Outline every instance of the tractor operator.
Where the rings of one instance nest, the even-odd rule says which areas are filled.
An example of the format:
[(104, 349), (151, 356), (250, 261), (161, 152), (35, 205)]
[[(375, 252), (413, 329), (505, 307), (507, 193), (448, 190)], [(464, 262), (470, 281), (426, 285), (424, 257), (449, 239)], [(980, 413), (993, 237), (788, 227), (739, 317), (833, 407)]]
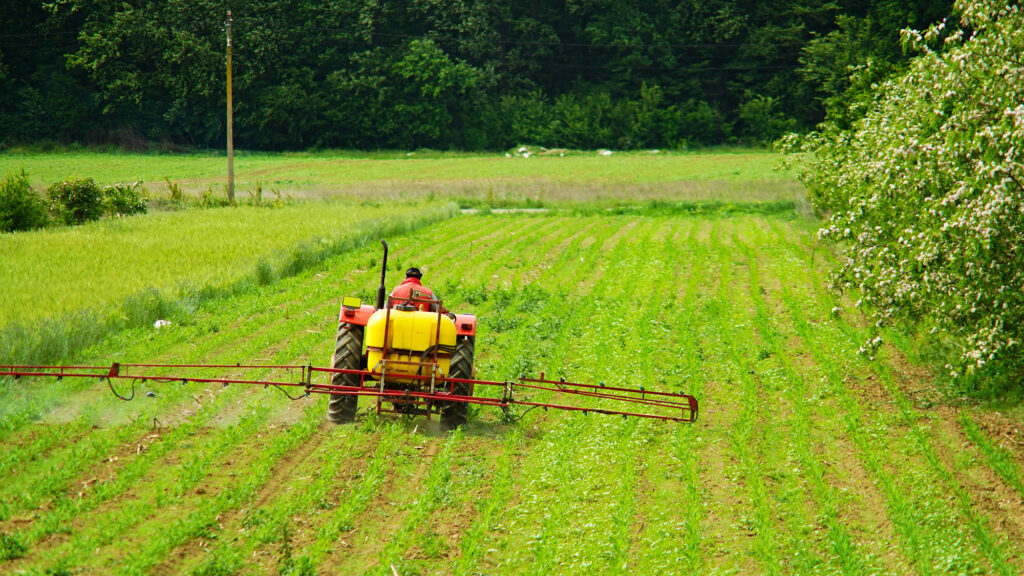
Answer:
[[(422, 273), (417, 267), (412, 267), (406, 270), (405, 280), (391, 292), (391, 298), (392, 305), (398, 305), (407, 304), (416, 306), (420, 311), (438, 311), (438, 305), (437, 298), (430, 289), (421, 283)], [(443, 306), (440, 306), (440, 311), (454, 320), (456, 315)]]

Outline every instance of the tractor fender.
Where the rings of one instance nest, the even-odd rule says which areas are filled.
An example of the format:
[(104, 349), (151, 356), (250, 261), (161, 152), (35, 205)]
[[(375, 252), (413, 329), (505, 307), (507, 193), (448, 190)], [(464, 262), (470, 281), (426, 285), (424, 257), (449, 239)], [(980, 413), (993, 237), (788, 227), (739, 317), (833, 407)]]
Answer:
[(474, 314), (456, 314), (455, 324), (457, 336), (475, 336), (477, 320)]
[(342, 306), (339, 313), (339, 323), (347, 323), (358, 326), (367, 326), (370, 317), (376, 310), (372, 305), (362, 305), (358, 308)]

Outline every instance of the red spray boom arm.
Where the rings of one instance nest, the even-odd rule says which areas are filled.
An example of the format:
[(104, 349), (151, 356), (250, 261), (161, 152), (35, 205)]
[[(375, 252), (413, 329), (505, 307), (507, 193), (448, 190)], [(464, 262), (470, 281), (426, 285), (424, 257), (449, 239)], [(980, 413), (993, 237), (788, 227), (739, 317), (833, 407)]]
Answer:
[[(403, 376), (424, 379), (424, 387), (417, 389), (399, 390), (383, 387), (378, 380), (381, 373), (359, 370), (344, 370), (298, 365), (113, 364), (106, 366), (0, 365), (0, 376), (22, 377), (93, 378), (107, 381), (113, 393), (123, 400), (131, 400), (136, 382), (178, 383), (246, 384), (301, 389), (304, 395), (315, 393), (366, 396), (394, 402), (457, 402), (497, 407), (505, 411), (514, 405), (536, 408), (574, 411), (692, 423), (696, 421), (699, 410), (696, 398), (686, 394), (651, 390), (578, 383), (541, 378), (530, 378), (523, 375), (512, 381), (495, 381), (449, 378), (431, 382), (431, 376)], [(202, 374), (206, 371), (227, 369), (264, 370), (297, 374), (295, 380), (210, 377)], [(313, 383), (314, 373), (346, 373), (360, 376), (360, 386), (347, 386)], [(496, 391), (496, 396), (453, 395), (451, 384), (457, 382), (490, 388)], [(113, 380), (131, 380), (131, 396), (123, 396), (114, 388)], [(589, 399), (586, 405), (574, 405), (573, 399)], [(177, 371), (176, 375), (157, 374), (166, 370)], [(534, 398), (518, 398), (521, 393), (530, 393)]]

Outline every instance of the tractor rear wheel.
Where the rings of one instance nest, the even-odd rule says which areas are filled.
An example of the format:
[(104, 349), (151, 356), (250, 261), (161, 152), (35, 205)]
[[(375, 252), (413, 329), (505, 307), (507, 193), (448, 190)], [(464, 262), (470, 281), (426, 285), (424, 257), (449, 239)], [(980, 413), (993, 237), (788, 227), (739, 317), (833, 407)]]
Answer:
[[(464, 336), (459, 341), (450, 362), (449, 371), (449, 377), (469, 379), (473, 378), (473, 370), (475, 338), (471, 336)], [(450, 430), (466, 423), (468, 415), (468, 404), (463, 402), (449, 402), (441, 408), (441, 424)], [(453, 395), (468, 396), (472, 395), (472, 385), (467, 383), (453, 383)]]
[[(332, 359), (332, 369), (359, 370), (361, 367), (364, 327), (343, 322), (339, 324), (336, 342), (336, 349)], [(359, 396), (351, 394), (331, 394), (329, 399), (328, 412), (328, 418), (336, 423), (354, 422)], [(361, 386), (361, 379), (359, 375), (343, 373), (333, 373), (332, 378), (332, 385), (356, 387)]]

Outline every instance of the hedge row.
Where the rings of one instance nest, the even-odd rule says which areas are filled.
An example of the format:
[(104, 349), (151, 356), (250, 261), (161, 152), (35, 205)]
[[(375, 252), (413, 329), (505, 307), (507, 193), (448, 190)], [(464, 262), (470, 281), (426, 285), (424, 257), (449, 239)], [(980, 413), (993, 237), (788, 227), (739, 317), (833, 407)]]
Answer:
[(0, 184), (0, 232), (6, 232), (37, 229), (53, 225), (74, 225), (96, 220), (104, 216), (118, 217), (147, 212), (147, 198), (139, 183), (110, 185), (100, 188), (92, 178), (67, 180), (50, 185), (44, 197), (33, 189), (26, 173), (23, 171), (6, 177)]

